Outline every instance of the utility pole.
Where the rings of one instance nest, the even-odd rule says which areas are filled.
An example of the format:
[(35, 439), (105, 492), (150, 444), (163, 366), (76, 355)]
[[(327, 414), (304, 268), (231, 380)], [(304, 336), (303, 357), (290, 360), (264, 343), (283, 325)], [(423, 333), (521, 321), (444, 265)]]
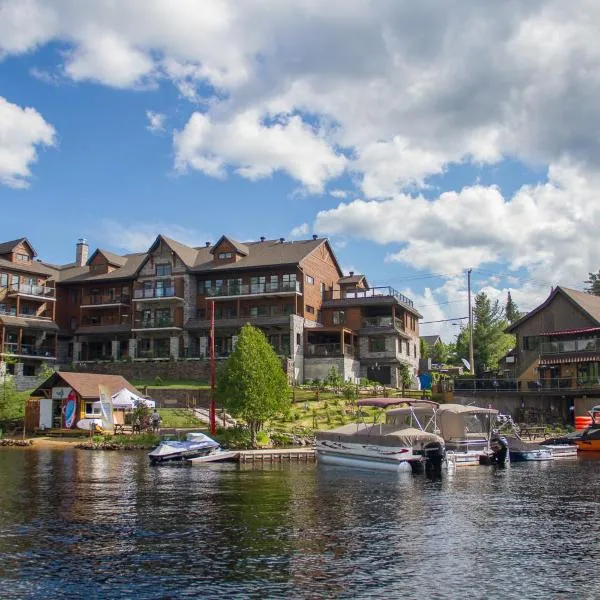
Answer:
[(473, 317), (472, 312), (471, 289), (471, 277), (472, 269), (468, 269), (467, 274), (468, 282), (468, 300), (469, 322), (469, 360), (471, 375), (475, 375), (474, 360), (473, 337)]

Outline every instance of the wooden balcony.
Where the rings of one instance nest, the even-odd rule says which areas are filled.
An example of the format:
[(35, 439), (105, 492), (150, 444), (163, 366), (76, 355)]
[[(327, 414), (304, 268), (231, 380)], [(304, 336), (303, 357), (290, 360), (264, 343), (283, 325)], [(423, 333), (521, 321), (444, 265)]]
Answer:
[(56, 352), (54, 346), (45, 345), (37, 346), (36, 344), (16, 343), (5, 343), (2, 349), (2, 354), (14, 357), (23, 358), (27, 358), (45, 360), (56, 360)]
[(126, 306), (130, 304), (131, 300), (130, 296), (99, 295), (88, 295), (82, 297), (82, 301), (81, 308), (83, 309), (87, 308), (108, 307)]
[(204, 293), (205, 297), (212, 300), (230, 300), (234, 298), (280, 297), (288, 296), (301, 295), (301, 289), (300, 282), (295, 282), (290, 284), (273, 283), (249, 284), (227, 285), (205, 288)]
[(361, 288), (339, 290), (331, 290), (323, 292), (323, 307), (328, 307), (367, 304), (365, 305), (382, 304), (393, 304), (398, 303), (414, 310), (414, 304), (412, 300), (388, 286), (383, 286), (365, 289)]
[(183, 281), (177, 280), (170, 282), (170, 285), (160, 287), (155, 285), (151, 287), (146, 287), (138, 285), (133, 289), (133, 302), (140, 302), (173, 301), (183, 301), (184, 297), (184, 288)]
[(56, 299), (55, 288), (50, 286), (46, 286), (18, 283), (20, 284), (11, 284), (8, 286), (7, 295), (10, 297), (14, 297), (18, 296), (25, 297), (32, 300), (47, 301), (55, 301)]
[(180, 318), (168, 317), (154, 317), (147, 319), (135, 319), (132, 331), (164, 330), (178, 330), (183, 328), (182, 321)]

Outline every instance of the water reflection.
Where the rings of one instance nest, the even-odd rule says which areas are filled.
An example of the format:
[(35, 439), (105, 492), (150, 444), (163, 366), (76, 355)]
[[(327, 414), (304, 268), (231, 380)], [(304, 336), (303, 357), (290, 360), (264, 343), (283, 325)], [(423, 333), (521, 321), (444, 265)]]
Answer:
[(12, 450), (0, 452), (0, 583), (4, 598), (90, 597), (111, 598), (261, 597), (320, 598), (389, 597), (426, 598), (527, 598), (594, 597), (595, 555), (599, 549), (594, 524), (599, 516), (600, 460), (515, 465), (503, 470), (482, 467), (460, 470), (434, 480), (405, 473), (397, 475), (289, 464), (260, 467), (213, 465), (206, 468), (150, 467), (143, 453), (90, 453), (73, 450)]

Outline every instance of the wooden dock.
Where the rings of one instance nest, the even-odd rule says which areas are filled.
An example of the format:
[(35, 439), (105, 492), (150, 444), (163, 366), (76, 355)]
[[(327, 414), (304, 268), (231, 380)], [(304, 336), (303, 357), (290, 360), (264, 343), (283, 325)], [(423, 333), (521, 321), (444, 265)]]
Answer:
[(305, 462), (314, 461), (315, 457), (315, 452), (313, 447), (300, 447), (302, 448), (284, 449), (248, 450), (239, 452), (238, 462), (242, 464), (251, 463), (279, 463), (296, 461), (297, 462), (301, 461)]

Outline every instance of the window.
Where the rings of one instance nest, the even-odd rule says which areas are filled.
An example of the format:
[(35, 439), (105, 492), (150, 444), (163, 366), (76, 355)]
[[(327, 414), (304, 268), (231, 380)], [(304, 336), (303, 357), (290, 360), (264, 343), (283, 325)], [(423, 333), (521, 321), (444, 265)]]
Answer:
[(301, 335), (300, 333), (296, 333), (296, 345), (299, 346), (301, 345)]
[(95, 406), (93, 402), (86, 402), (85, 405), (85, 412), (86, 416), (90, 416), (101, 415), (101, 409), (99, 405)]
[(306, 306), (306, 312), (310, 314), (315, 314), (315, 310), (313, 306), (307, 305)]
[(20, 262), (29, 262), (30, 258), (29, 256), (25, 254), (17, 253), (16, 256), (17, 261)]
[(77, 327), (77, 319), (73, 317), (71, 317), (70, 322), (70, 326), (71, 330), (75, 330)]
[(417, 356), (417, 349), (416, 342), (413, 346), (413, 355), (415, 359)]
[(163, 263), (161, 264), (156, 264), (156, 276), (160, 277), (169, 276), (170, 276), (172, 271), (172, 267), (171, 263)]
[(1, 287), (5, 288), (8, 287), (8, 274), (4, 273), (0, 273), (0, 287)]
[(123, 286), (121, 289), (121, 295), (126, 298), (129, 297), (130, 293), (130, 288), (127, 286)]
[(525, 350), (534, 351), (538, 349), (539, 345), (539, 340), (538, 336), (525, 336), (523, 339), (523, 349)]
[(77, 301), (77, 291), (78, 290), (70, 288), (72, 289), (69, 289), (69, 302), (73, 304), (75, 304)]
[(231, 252), (220, 252), (222, 253), (218, 253), (218, 258), (221, 259), (229, 259), (233, 258), (233, 253)]
[(326, 288), (326, 286), (324, 282), (321, 282), (320, 287), (321, 292), (321, 296), (325, 296)]
[(282, 291), (293, 291), (297, 289), (296, 280), (296, 274), (284, 274), (281, 278)]
[(252, 306), (250, 309), (250, 316), (252, 317), (263, 316), (267, 316), (268, 312), (268, 307), (266, 306)]
[(256, 276), (251, 278), (251, 293), (255, 294), (260, 293), (265, 291), (265, 286), (266, 278), (263, 276)]
[(109, 300), (114, 301), (115, 299), (116, 294), (115, 292), (115, 288), (109, 288), (107, 292), (107, 297), (108, 295)]
[(283, 306), (282, 304), (281, 310), (283, 315), (288, 315), (292, 313), (292, 306), (288, 304), (284, 304)]
[(27, 364), (23, 364), (23, 376), (28, 377), (33, 377), (36, 375), (35, 370), (35, 365)]
[(269, 278), (269, 282), (268, 286), (269, 290), (273, 292), (278, 290), (278, 276), (276, 275), (271, 275)]
[(385, 338), (379, 337), (374, 337), (369, 339), (369, 352), (383, 352), (386, 350), (385, 343)]
[(11, 289), (18, 289), (19, 285), (19, 277), (20, 276), (12, 274), (14, 275), (11, 275)]
[(197, 308), (196, 313), (196, 317), (199, 319), (205, 319), (206, 312), (205, 308)]
[(91, 265), (91, 271), (94, 272), (101, 272), (105, 270), (106, 266), (105, 264), (95, 264)]
[(209, 290), (212, 286), (212, 284), (211, 280), (202, 280), (198, 281), (198, 294), (201, 295), (206, 295), (208, 289)]
[(345, 312), (343, 311), (334, 311), (333, 313), (332, 320), (334, 325), (343, 325), (345, 322)]
[(305, 278), (307, 284), (313, 285), (314, 283), (314, 277), (313, 277), (310, 275), (306, 275)]

